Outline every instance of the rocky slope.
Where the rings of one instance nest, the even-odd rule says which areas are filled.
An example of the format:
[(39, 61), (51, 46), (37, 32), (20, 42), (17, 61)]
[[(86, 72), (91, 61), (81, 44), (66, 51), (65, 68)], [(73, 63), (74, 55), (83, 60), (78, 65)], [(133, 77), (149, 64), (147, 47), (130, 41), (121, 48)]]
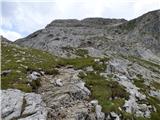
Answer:
[[(2, 107), (2, 117), (4, 120), (13, 119), (24, 119), (28, 120), (32, 119), (65, 120), (159, 120), (160, 112), (160, 40), (159, 36), (160, 32), (160, 10), (156, 10), (145, 14), (133, 20), (129, 21), (122, 19), (120, 19), (87, 18), (83, 20), (56, 20), (47, 25), (44, 29), (38, 31), (22, 39), (18, 40), (13, 44), (2, 42), (2, 70), (1, 74), (2, 78), (2, 102), (4, 103)], [(15, 95), (20, 97), (14, 98)], [(10, 106), (5, 110), (6, 106)], [(11, 104), (15, 102), (18, 104)], [(20, 89), (20, 91), (14, 89)]]
[(45, 50), (55, 54), (56, 55), (61, 55), (66, 56), (68, 52), (72, 52), (74, 48), (83, 48), (87, 49), (92, 52), (99, 51), (105, 54), (110, 54), (117, 53), (141, 56), (147, 59), (148, 55), (151, 58), (156, 59), (156, 56), (153, 54), (160, 56), (159, 52), (160, 50), (159, 46), (159, 42), (160, 36), (159, 38), (160, 30), (160, 10), (156, 10), (158, 11), (153, 11), (139, 17), (139, 18), (129, 21), (122, 19), (113, 19), (91, 18), (87, 18), (81, 21), (77, 20), (56, 20), (47, 25), (44, 29), (38, 31), (22, 39), (16, 41), (17, 44), (23, 45), (31, 47)]

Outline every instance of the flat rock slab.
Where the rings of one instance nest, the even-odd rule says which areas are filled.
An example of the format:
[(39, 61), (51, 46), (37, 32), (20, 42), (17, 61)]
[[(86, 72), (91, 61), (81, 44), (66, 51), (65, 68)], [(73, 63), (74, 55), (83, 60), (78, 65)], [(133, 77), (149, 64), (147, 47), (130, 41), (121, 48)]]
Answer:
[(2, 119), (5, 120), (17, 119), (18, 120), (46, 120), (47, 116), (47, 111), (44, 103), (41, 98), (41, 95), (33, 93), (25, 93), (19, 90), (15, 89), (9, 89), (7, 90), (1, 90), (1, 94), (2, 96), (1, 101), (3, 104), (1, 105)]

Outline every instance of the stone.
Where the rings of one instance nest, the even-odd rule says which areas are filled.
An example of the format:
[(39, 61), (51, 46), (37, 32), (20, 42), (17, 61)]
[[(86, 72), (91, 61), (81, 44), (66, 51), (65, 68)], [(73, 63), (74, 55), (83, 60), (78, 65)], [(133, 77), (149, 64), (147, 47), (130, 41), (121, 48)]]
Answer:
[(114, 112), (110, 112), (111, 119), (112, 118), (115, 120), (120, 120), (120, 117)]
[(38, 80), (36, 79), (40, 78), (41, 74), (35, 71), (33, 71), (30, 75), (29, 73), (29, 78), (32, 80)]
[(5, 76), (9, 74), (11, 71), (12, 70), (6, 70), (1, 72), (1, 76)]
[(100, 59), (94, 59), (95, 62), (100, 62)]
[(96, 114), (97, 120), (104, 120), (105, 116), (105, 115), (102, 111), (101, 112), (102, 108), (100, 105), (96, 105), (95, 111), (96, 109)]
[(92, 66), (88, 66), (90, 67), (86, 67), (86, 71), (89, 72), (95, 71), (94, 70)]
[(90, 104), (94, 106), (98, 105), (98, 101), (97, 100), (93, 100), (89, 103), (92, 103)]
[(150, 94), (149, 92), (150, 96), (152, 96), (158, 98), (160, 101), (160, 90), (155, 90), (157, 91), (151, 90), (150, 89)]
[(58, 79), (55, 81), (55, 85), (61, 87), (63, 86), (63, 84), (61, 79)]

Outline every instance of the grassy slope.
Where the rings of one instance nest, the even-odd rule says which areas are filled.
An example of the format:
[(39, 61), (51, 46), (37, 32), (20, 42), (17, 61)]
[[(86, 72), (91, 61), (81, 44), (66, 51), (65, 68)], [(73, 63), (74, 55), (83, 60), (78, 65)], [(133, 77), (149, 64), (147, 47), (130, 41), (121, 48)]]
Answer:
[(31, 86), (28, 85), (27, 74), (30, 71), (34, 71), (32, 70), (39, 71), (44, 71), (47, 73), (53, 73), (55, 72), (54, 67), (56, 64), (56, 63), (53, 56), (50, 54), (39, 50), (24, 48), (20, 47), (15, 45), (7, 44), (2, 43), (2, 65), (1, 67), (2, 71), (7, 70), (11, 70), (11, 71), (8, 75), (4, 76), (3, 75), (1, 79), (2, 89), (13, 88), (15, 88), (20, 89), (27, 92), (31, 92), (32, 90)]

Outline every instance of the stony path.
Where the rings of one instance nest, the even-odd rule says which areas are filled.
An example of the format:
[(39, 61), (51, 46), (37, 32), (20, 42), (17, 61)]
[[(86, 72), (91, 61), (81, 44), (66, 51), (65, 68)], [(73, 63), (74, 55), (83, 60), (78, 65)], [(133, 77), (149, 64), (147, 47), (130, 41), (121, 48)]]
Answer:
[(42, 81), (41, 82), (42, 86), (39, 88), (38, 92), (42, 95), (42, 99), (43, 99), (47, 106), (48, 112), (48, 120), (76, 120), (90, 119), (94, 120), (95, 119), (95, 115), (93, 112), (93, 106), (86, 100), (89, 98), (90, 92), (85, 86), (84, 88), (84, 82), (82, 82), (78, 76), (80, 70), (77, 71), (71, 68), (67, 69), (68, 68), (60, 68), (58, 70), (60, 74), (56, 76), (52, 76), (46, 75), (42, 77)]

